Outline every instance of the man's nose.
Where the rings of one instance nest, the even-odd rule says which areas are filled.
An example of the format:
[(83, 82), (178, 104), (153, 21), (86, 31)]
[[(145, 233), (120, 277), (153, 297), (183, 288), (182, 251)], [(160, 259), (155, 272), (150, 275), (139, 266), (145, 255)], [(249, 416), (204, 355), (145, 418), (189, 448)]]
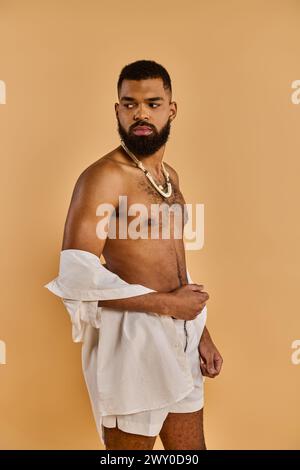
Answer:
[(135, 113), (134, 114), (134, 119), (136, 120), (140, 120), (149, 119), (148, 111), (147, 111), (146, 107), (142, 104), (140, 104), (137, 108)]

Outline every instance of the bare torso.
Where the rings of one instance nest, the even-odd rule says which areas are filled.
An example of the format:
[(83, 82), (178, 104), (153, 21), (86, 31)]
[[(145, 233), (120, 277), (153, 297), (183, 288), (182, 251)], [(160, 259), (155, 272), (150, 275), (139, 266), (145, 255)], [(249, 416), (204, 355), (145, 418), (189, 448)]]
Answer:
[[(182, 206), (182, 217), (181, 228), (182, 232), (186, 218), (186, 212), (184, 208), (185, 201), (170, 167), (165, 164), (169, 172), (172, 185), (172, 195), (168, 198), (162, 197), (151, 184), (145, 175), (129, 157), (123, 155), (121, 151), (116, 150), (101, 159), (114, 160), (118, 166), (122, 164), (126, 185), (127, 206), (137, 203), (143, 204), (148, 210), (147, 217), (141, 217), (141, 225), (148, 227), (148, 239), (122, 239), (118, 238), (120, 219), (120, 213), (116, 210), (116, 238), (107, 238), (103, 252), (107, 268), (117, 274), (127, 282), (132, 283), (142, 284), (159, 292), (167, 292), (177, 288), (187, 283), (185, 254), (183, 238), (174, 239), (174, 223), (179, 223), (171, 215), (170, 220), (170, 237), (162, 240), (162, 218), (151, 217), (151, 204), (160, 204), (164, 202), (170, 206), (175, 203)], [(159, 239), (151, 239), (150, 234), (151, 224), (159, 224)], [(127, 216), (128, 225), (137, 216)]]

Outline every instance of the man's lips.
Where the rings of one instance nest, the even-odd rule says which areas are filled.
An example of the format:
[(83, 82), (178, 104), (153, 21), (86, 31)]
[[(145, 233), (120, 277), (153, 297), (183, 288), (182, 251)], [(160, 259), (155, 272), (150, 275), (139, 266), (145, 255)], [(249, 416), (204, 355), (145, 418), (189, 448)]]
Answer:
[(146, 126), (138, 126), (133, 129), (133, 133), (136, 135), (148, 135), (152, 133), (153, 132), (151, 128)]

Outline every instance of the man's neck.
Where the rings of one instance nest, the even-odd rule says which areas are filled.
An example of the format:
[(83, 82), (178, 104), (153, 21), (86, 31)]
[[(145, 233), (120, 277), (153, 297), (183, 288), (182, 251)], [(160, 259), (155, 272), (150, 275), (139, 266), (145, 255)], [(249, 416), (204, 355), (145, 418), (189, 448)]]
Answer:
[[(150, 171), (150, 172), (154, 177), (156, 176), (160, 177), (162, 174), (162, 170), (161, 163), (163, 159), (165, 149), (165, 145), (164, 145), (154, 153), (150, 155), (146, 156), (142, 155), (134, 154), (143, 164), (146, 169)], [(129, 158), (131, 158), (124, 149), (123, 150)]]

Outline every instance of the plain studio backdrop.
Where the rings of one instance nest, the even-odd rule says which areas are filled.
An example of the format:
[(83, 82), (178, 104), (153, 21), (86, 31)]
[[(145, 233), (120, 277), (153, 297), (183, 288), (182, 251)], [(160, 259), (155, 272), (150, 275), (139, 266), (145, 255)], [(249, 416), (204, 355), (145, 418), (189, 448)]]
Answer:
[[(187, 263), (194, 282), (203, 283), (210, 296), (208, 303), (208, 327), (224, 358), (223, 370), (219, 377), (205, 381), (205, 431), (208, 449), (300, 449), (300, 355), (292, 347), (300, 337), (299, 302), (299, 193), (300, 95), (294, 87), (300, 79), (300, 3), (296, 0), (277, 1), (242, 0), (138, 2), (80, 0), (6, 1), (0, 2), (0, 73), (2, 100), (0, 107), (1, 196), (1, 298), (0, 339), (6, 347), (6, 364), (0, 364), (0, 449), (101, 449), (81, 369), (81, 345), (72, 343), (70, 320), (62, 302), (42, 286), (57, 275), (65, 218), (76, 179), (87, 166), (120, 144), (113, 105), (117, 100), (116, 83), (122, 66), (139, 59), (152, 59), (165, 66), (172, 79), (174, 100), (178, 103), (178, 115), (173, 123), (164, 159), (179, 171), (182, 191), (188, 204), (203, 203), (205, 210), (205, 238), (202, 250), (187, 252)], [(159, 437), (154, 449), (163, 449)]]

